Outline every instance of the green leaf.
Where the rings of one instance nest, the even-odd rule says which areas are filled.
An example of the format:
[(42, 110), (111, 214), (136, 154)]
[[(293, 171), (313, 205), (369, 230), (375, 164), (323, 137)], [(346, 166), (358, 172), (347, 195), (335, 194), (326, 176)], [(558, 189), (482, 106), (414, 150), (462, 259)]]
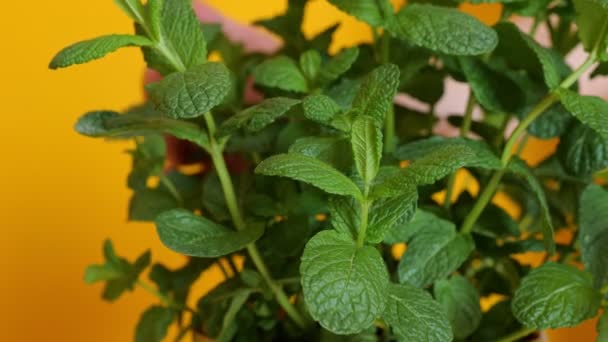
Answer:
[(75, 130), (80, 134), (91, 137), (124, 137), (143, 136), (151, 133), (168, 134), (184, 140), (190, 141), (202, 146), (208, 145), (208, 137), (196, 124), (155, 115), (144, 115), (137, 113), (129, 113), (122, 115), (118, 113), (109, 111), (97, 111), (87, 113), (78, 120), (75, 126)]
[(371, 209), (370, 213), (368, 226), (366, 234), (366, 242), (373, 244), (377, 244), (383, 241), (388, 232), (392, 230), (395, 226), (399, 226), (409, 221), (413, 217), (417, 207), (418, 194), (415, 188), (411, 188), (410, 191), (400, 196), (388, 199), (382, 199), (375, 201)]
[(456, 228), (452, 222), (441, 220), (437, 226), (430, 226), (417, 232), (410, 241), (406, 252), (400, 261), (398, 271), (399, 280), (402, 284), (406, 282), (417, 287), (425, 287), (447, 276), (462, 265), (474, 248), (474, 244), (470, 236), (463, 235), (456, 232)]
[(353, 334), (358, 333), (370, 327), (378, 316), (384, 311), (389, 283), (388, 273), (382, 257), (374, 247), (367, 246), (357, 247), (353, 241), (334, 231), (322, 231), (316, 235), (307, 243), (301, 261), (302, 284), (305, 301), (312, 317), (328, 330), (338, 334)]
[(239, 250), (261, 237), (263, 233), (263, 227), (258, 225), (253, 225), (246, 230), (240, 231), (234, 231), (211, 221), (203, 217), (197, 216), (186, 210), (180, 209), (177, 209), (165, 212), (158, 216), (156, 220), (157, 231), (162, 242), (169, 248), (179, 253), (192, 256), (201, 257), (219, 257)]
[(385, 237), (384, 242), (388, 244), (405, 243), (409, 242), (418, 232), (429, 227), (437, 226), (445, 224), (445, 221), (432, 213), (418, 208), (415, 212), (411, 220), (411, 221), (394, 226)]
[(480, 303), (480, 298), (476, 288), (464, 277), (459, 275), (455, 275), (448, 280), (441, 280), (434, 285), (434, 295), (436, 299), (447, 313), (455, 338), (459, 340), (463, 340), (474, 332), (481, 322), (482, 314)]
[(206, 63), (186, 71), (172, 74), (160, 81), (146, 86), (151, 100), (160, 112), (172, 118), (177, 119), (194, 118), (202, 115), (221, 103), (231, 90), (231, 79), (229, 70), (222, 63)]
[(231, 303), (223, 318), (222, 328), (220, 333), (216, 340), (219, 341), (229, 341), (232, 339), (227, 336), (229, 335), (230, 325), (233, 324), (237, 314), (241, 309), (246, 302), (252, 291), (248, 289), (244, 289), (237, 292), (232, 299)]
[[(385, 26), (388, 20), (382, 6), (378, 4), (378, 0), (361, 0), (356, 1), (348, 0), (329, 0), (329, 2), (341, 10), (375, 27), (380, 27)], [(388, 0), (379, 0), (381, 2), (386, 2)], [(385, 3), (384, 6), (388, 6)]]
[(165, 0), (148, 0), (145, 6), (146, 13), (147, 23), (152, 35), (157, 39), (160, 39), (162, 32), (162, 14)]
[(103, 57), (112, 52), (124, 47), (136, 46), (140, 47), (154, 44), (146, 37), (134, 35), (120, 35), (114, 34), (100, 37), (74, 44), (64, 49), (57, 54), (50, 63), (49, 68), (52, 69), (64, 68), (73, 65), (86, 63)]
[(342, 137), (307, 137), (298, 139), (289, 149), (289, 153), (296, 153), (315, 158), (324, 162), (340, 170), (350, 170), (352, 166), (352, 149), (348, 140)]
[(170, 325), (171, 325), (175, 317), (175, 313), (172, 309), (160, 306), (152, 306), (145, 311), (140, 318), (136, 328), (135, 339), (136, 342), (162, 342), (166, 336)]
[(414, 287), (408, 284), (390, 284), (388, 291), (388, 297), (386, 308), (382, 314), (382, 317), (393, 330), (394, 333), (403, 341), (412, 341), (445, 342), (452, 341), (453, 337), (449, 322), (442, 307), (425, 291)]
[[(427, 66), (415, 72), (415, 74), (409, 77), (406, 75), (401, 75), (402, 83), (400, 90), (425, 103), (436, 104), (441, 99), (444, 94), (445, 88), (445, 82), (446, 74), (444, 70), (439, 70), (434, 67)], [(427, 65), (427, 60), (425, 60), (423, 65)], [(402, 68), (402, 72), (406, 71), (406, 68)]]
[(269, 176), (278, 176), (290, 178), (310, 184), (332, 194), (357, 197), (361, 197), (361, 192), (355, 183), (343, 174), (329, 165), (314, 158), (296, 154), (281, 154), (268, 158), (258, 165), (255, 171), (257, 174), (261, 174)]
[(163, 212), (181, 207), (180, 205), (175, 197), (170, 192), (163, 189), (157, 189), (143, 188), (135, 191), (129, 203), (129, 221), (135, 221), (150, 222), (155, 220), (157, 216)]
[(578, 36), (586, 51), (592, 51), (600, 37), (601, 31), (604, 24), (608, 18), (608, 7), (604, 1), (600, 0), (573, 0), (574, 7), (576, 11), (576, 15), (575, 19), (578, 29)]
[(257, 83), (268, 87), (281, 89), (283, 90), (304, 93), (308, 92), (308, 85), (305, 77), (299, 69), (295, 61), (288, 57), (284, 56), (279, 56), (265, 61), (256, 67), (253, 72), (253, 76), (256, 82)]
[(596, 288), (600, 288), (608, 284), (608, 252), (605, 247), (608, 242), (608, 191), (597, 185), (589, 185), (582, 194), (580, 199), (579, 214), (579, 241), (581, 246), (582, 256), (582, 260), (586, 269), (594, 276), (594, 284)]
[(304, 112), (305, 117), (313, 121), (323, 124), (329, 124), (334, 117), (341, 112), (340, 106), (333, 100), (329, 97), (324, 95), (312, 95), (307, 97), (303, 100), (303, 104)]
[(360, 205), (353, 197), (334, 196), (329, 199), (328, 209), (330, 214), (330, 221), (333, 228), (344, 236), (348, 236), (354, 240), (356, 240), (360, 226)]
[(122, 9), (124, 13), (128, 15), (132, 19), (140, 24), (144, 24), (141, 22), (141, 18), (144, 8), (140, 0), (114, 0), (114, 3)]
[(233, 116), (224, 122), (223, 122), (218, 131), (217, 137), (221, 138), (229, 135), (240, 128), (245, 127), (248, 132), (257, 132), (261, 130), (272, 123), (278, 118), (287, 113), (291, 108), (300, 103), (300, 100), (298, 100), (282, 97), (277, 97), (265, 100), (258, 104), (248, 108)]
[(320, 53), (315, 50), (308, 50), (300, 56), (300, 67), (305, 77), (313, 84), (316, 80), (318, 75), (321, 68), (322, 60)]
[(599, 319), (597, 325), (597, 329), (598, 336), (596, 341), (599, 342), (607, 342), (608, 340), (608, 310), (604, 310), (604, 312)]
[(608, 139), (602, 137), (592, 129), (578, 122), (569, 127), (565, 134), (561, 138), (558, 148), (557, 154), (564, 168), (572, 175), (588, 180), (597, 172), (608, 167)]
[(376, 176), (379, 169), (382, 156), (382, 132), (373, 119), (369, 117), (361, 116), (356, 118), (353, 124), (351, 134), (351, 143), (356, 167), (359, 174), (362, 178), (366, 186), (370, 185)]
[(459, 60), (461, 68), (478, 102), (485, 108), (493, 112), (511, 113), (516, 111), (523, 106), (525, 97), (524, 93), (517, 84), (508, 77), (493, 68), (479, 59), (470, 57), (460, 57)]
[(192, 284), (196, 282), (200, 277), (202, 273), (214, 264), (215, 260), (213, 259), (194, 258), (190, 257), (186, 264), (179, 268), (172, 270), (161, 264), (156, 264), (152, 266), (149, 275), (150, 280), (158, 286), (159, 292), (173, 299), (175, 303), (185, 305), (189, 295)]
[(361, 85), (355, 98), (352, 107), (359, 110), (364, 115), (370, 116), (376, 120), (379, 125), (384, 123), (384, 119), (386, 114), (392, 107), (399, 83), (399, 77), (400, 73), (398, 67), (392, 64), (384, 64), (374, 69), (365, 79)]
[(551, 216), (542, 184), (541, 184), (528, 167), (525, 162), (515, 157), (508, 166), (508, 170), (524, 178), (529, 185), (532, 191), (538, 200), (542, 210), (542, 222), (543, 238), (547, 252), (552, 255), (555, 251), (554, 230), (552, 224)]
[(412, 4), (402, 9), (396, 16), (396, 24), (388, 29), (397, 37), (434, 51), (451, 55), (479, 55), (490, 52), (496, 47), (498, 40), (496, 32), (473, 17), (455, 9), (428, 5)]
[(350, 48), (344, 50), (331, 59), (321, 67), (319, 74), (319, 83), (322, 85), (326, 85), (336, 80), (346, 72), (350, 69), (357, 59), (359, 55), (359, 49), (356, 47)]
[(604, 138), (608, 140), (608, 103), (599, 97), (589, 96), (584, 96), (572, 91), (565, 89), (559, 89), (559, 95), (562, 103), (567, 110), (583, 123), (593, 129)]
[(583, 321), (593, 317), (597, 314), (601, 298), (600, 294), (593, 287), (591, 276), (573, 266), (548, 262), (524, 277), (520, 286), (515, 293), (512, 304), (512, 311), (517, 318), (524, 326), (541, 329), (569, 327), (577, 325)]

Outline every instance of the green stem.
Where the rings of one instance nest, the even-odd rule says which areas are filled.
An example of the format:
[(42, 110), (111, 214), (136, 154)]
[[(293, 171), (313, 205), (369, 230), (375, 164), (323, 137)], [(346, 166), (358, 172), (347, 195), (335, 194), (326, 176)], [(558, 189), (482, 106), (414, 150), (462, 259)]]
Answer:
[(533, 333), (538, 330), (535, 328), (525, 328), (525, 327), (520, 330), (515, 332), (500, 339), (495, 342), (510, 342), (517, 341)]
[[(241, 231), (247, 228), (244, 221), (238, 206), (233, 185), (220, 147), (217, 143), (214, 137), (215, 131), (215, 123), (211, 113), (206, 113), (205, 118), (209, 132), (210, 142), (210, 146), (209, 151), (224, 193), (225, 200), (233, 222), (237, 230)], [(246, 247), (253, 263), (275, 296), (278, 302), (288, 315), (300, 327), (304, 329), (307, 325), (306, 321), (296, 309), (282, 289), (273, 279), (257, 248), (253, 242)]]
[(168, 189), (171, 194), (176, 200), (181, 207), (184, 203), (183, 199), (179, 192), (172, 181), (163, 173), (161, 173), (159, 177), (162, 184)]
[(477, 200), (473, 208), (464, 220), (461, 230), (462, 233), (465, 234), (471, 233), (475, 223), (487, 205), (492, 199), (505, 172), (504, 170), (500, 170), (495, 173), (494, 174), (485, 188)]
[(369, 214), (369, 210), (371, 203), (367, 198), (367, 194), (364, 199), (360, 203), (361, 208), (360, 219), (360, 227), (357, 239), (357, 244), (360, 248), (363, 246), (365, 241), (366, 233), (368, 226)]
[[(394, 151), (396, 146), (395, 133), (395, 113), (392, 105), (389, 110), (386, 114), (384, 132), (384, 150), (386, 154), (392, 154)], [(385, 31), (380, 38), (375, 38), (380, 40), (380, 63), (382, 64), (389, 63), (390, 59), (390, 35)]]

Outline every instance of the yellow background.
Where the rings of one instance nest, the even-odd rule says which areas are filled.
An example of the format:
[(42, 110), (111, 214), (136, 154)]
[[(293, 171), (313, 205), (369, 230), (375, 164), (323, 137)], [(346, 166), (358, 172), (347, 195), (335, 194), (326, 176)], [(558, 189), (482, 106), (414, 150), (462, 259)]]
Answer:
[[(103, 34), (131, 32), (131, 23), (110, 0), (78, 0), (24, 1), (4, 1), (0, 15), (1, 49), (0, 56), (0, 102), (2, 114), (0, 121), (0, 145), (2, 149), (0, 171), (0, 341), (13, 342), (28, 341), (131, 341), (138, 314), (156, 300), (140, 289), (112, 304), (100, 301), (101, 286), (86, 286), (81, 279), (86, 264), (101, 261), (101, 240), (111, 236), (119, 252), (132, 258), (150, 246), (154, 257), (176, 267), (183, 259), (161, 246), (151, 225), (126, 223), (126, 210), (129, 193), (124, 183), (129, 167), (129, 159), (123, 152), (129, 145), (82, 138), (72, 131), (72, 126), (78, 116), (90, 109), (122, 109), (142, 99), (142, 73), (144, 66), (138, 50), (124, 50), (98, 62), (57, 72), (47, 71), (46, 66), (55, 52), (73, 42)], [(369, 31), (362, 25), (342, 15), (320, 0), (314, 3), (315, 18), (307, 18), (305, 26), (309, 33), (317, 31), (338, 19), (347, 21), (347, 25), (338, 34), (338, 39), (345, 44), (369, 37)], [(285, 9), (285, 0), (214, 0), (209, 2), (241, 22), (275, 15)], [(213, 269), (195, 291), (199, 294), (208, 289), (220, 275)], [(592, 336), (581, 335), (580, 330), (562, 340), (592, 341)], [(496, 15), (496, 8), (486, 7), (480, 10), (489, 20)]]

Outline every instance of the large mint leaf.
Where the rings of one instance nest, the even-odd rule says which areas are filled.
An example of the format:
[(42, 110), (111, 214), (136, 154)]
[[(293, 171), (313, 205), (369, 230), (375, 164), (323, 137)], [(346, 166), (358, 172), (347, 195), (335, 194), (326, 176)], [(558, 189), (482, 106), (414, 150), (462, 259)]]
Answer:
[(321, 68), (318, 76), (320, 85), (325, 85), (330, 83), (338, 79), (342, 75), (350, 69), (353, 64), (357, 59), (359, 55), (359, 49), (355, 47), (344, 50), (335, 56), (331, 59), (325, 64)]
[(160, 112), (169, 117), (179, 119), (199, 117), (221, 103), (231, 90), (231, 80), (229, 71), (222, 63), (207, 63), (202, 65), (194, 67), (184, 72), (174, 73), (168, 76), (159, 82), (148, 85), (148, 89), (151, 100)]
[(561, 137), (557, 154), (564, 168), (568, 173), (586, 180), (590, 180), (593, 174), (608, 167), (608, 139), (602, 137), (592, 129), (578, 122), (574, 123), (576, 124), (571, 125), (564, 135)]
[(307, 243), (301, 261), (300, 273), (305, 301), (312, 317), (328, 330), (338, 334), (354, 334), (371, 327), (374, 321), (384, 310), (387, 298), (387, 291), (389, 283), (388, 273), (382, 257), (374, 247), (369, 246), (357, 247), (355, 242), (335, 231), (322, 231), (316, 235)]
[(589, 185), (581, 195), (579, 211), (579, 241), (581, 246), (582, 256), (582, 260), (586, 268), (593, 275), (595, 287), (600, 288), (608, 283), (608, 250), (605, 249), (608, 244), (608, 191), (597, 185)]
[(388, 15), (391, 14), (386, 10), (390, 5), (387, 0), (329, 0), (329, 2), (341, 10), (375, 27), (385, 26), (389, 21)]
[(378, 172), (382, 155), (382, 133), (380, 129), (372, 118), (364, 116), (359, 116), (354, 122), (352, 126), (351, 137), (351, 143), (356, 167), (359, 174), (362, 178), (367, 187), (370, 185)]
[(555, 250), (554, 231), (547, 201), (542, 184), (538, 180), (526, 164), (525, 162), (515, 157), (508, 166), (508, 170), (523, 178), (529, 185), (537, 199), (541, 207), (542, 212), (541, 216), (543, 221), (542, 225), (545, 247), (548, 253), (552, 254)]
[(256, 83), (273, 88), (278, 88), (283, 90), (304, 93), (308, 91), (308, 87), (306, 78), (299, 69), (297, 63), (290, 58), (285, 56), (279, 56), (265, 61), (254, 69), (253, 74)]
[(550, 262), (534, 270), (522, 280), (521, 284), (515, 293), (512, 304), (512, 310), (517, 319), (525, 326), (542, 329), (568, 327), (575, 326), (587, 319), (594, 317), (597, 313), (601, 299), (600, 294), (594, 289), (591, 275), (572, 266)]
[(392, 64), (385, 64), (373, 70), (364, 80), (360, 87), (352, 105), (353, 108), (357, 109), (364, 115), (370, 116), (376, 120), (379, 124), (383, 124), (385, 116), (392, 107), (394, 98), (396, 94), (400, 78), (400, 72), (398, 67)]
[(579, 120), (593, 129), (604, 138), (608, 139), (608, 103), (599, 97), (589, 96), (584, 96), (572, 91), (565, 89), (560, 89), (559, 93), (562, 103), (566, 109), (570, 112)]
[(256, 173), (271, 176), (278, 176), (290, 178), (311, 184), (329, 193), (339, 195), (345, 195), (357, 197), (361, 197), (361, 193), (356, 184), (343, 174), (329, 165), (314, 158), (296, 154), (282, 154), (268, 158), (258, 165), (255, 171)]
[(250, 132), (258, 132), (288, 112), (291, 108), (300, 103), (300, 101), (298, 100), (282, 97), (278, 97), (268, 99), (254, 106), (248, 108), (230, 118), (222, 123), (217, 134), (219, 138), (229, 135), (238, 129), (244, 127)]
[(104, 56), (121, 48), (132, 46), (148, 46), (152, 44), (150, 40), (143, 36), (131, 35), (108, 35), (80, 42), (70, 46), (64, 49), (57, 54), (50, 63), (49, 68), (54, 69), (68, 67), (75, 64), (81, 64), (104, 57)]
[(199, 257), (219, 257), (239, 250), (261, 237), (263, 233), (263, 227), (258, 225), (254, 225), (246, 230), (240, 231), (234, 231), (211, 221), (203, 217), (197, 216), (186, 210), (180, 209), (176, 209), (160, 214), (156, 219), (156, 223), (157, 231), (162, 242), (169, 248), (182, 254)]
[(77, 122), (74, 129), (81, 134), (92, 137), (127, 137), (147, 135), (151, 133), (169, 134), (181, 139), (190, 141), (202, 146), (208, 145), (208, 137), (197, 125), (183, 121), (171, 119), (155, 115), (144, 115), (137, 113), (129, 113), (122, 115), (118, 113), (109, 111), (98, 111), (88, 113), (81, 117)]
[(394, 333), (404, 341), (450, 342), (453, 338), (452, 331), (450, 327), (450, 323), (442, 307), (425, 291), (414, 287), (408, 284), (391, 284), (389, 287), (387, 304), (382, 316), (388, 325), (393, 329)]
[(402, 39), (437, 52), (453, 55), (479, 55), (490, 52), (496, 47), (498, 40), (496, 32), (473, 17), (455, 9), (426, 5), (412, 4), (404, 8), (397, 14), (394, 27), (389, 28), (393, 34)]
[(425, 287), (447, 276), (458, 268), (468, 257), (471, 252), (474, 248), (473, 242), (470, 236), (458, 234), (453, 223), (445, 220), (439, 220), (437, 226), (430, 226), (418, 231), (409, 242), (407, 251), (403, 256), (399, 264), (398, 272), (399, 280), (402, 284), (406, 282), (417, 287)]
[(480, 303), (480, 298), (476, 288), (464, 277), (459, 275), (455, 275), (448, 280), (441, 280), (434, 285), (434, 295), (445, 311), (451, 324), (454, 335), (458, 340), (463, 340), (474, 332), (481, 322), (482, 314)]
[(141, 316), (136, 328), (135, 339), (136, 342), (162, 342), (166, 336), (169, 328), (176, 316), (176, 315), (173, 309), (160, 306), (152, 306), (145, 311)]

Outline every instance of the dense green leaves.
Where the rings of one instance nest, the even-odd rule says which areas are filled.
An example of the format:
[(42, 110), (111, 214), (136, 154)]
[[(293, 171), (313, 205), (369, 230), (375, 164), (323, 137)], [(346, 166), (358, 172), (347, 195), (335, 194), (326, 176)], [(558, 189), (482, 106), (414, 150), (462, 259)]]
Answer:
[(386, 308), (382, 314), (382, 317), (393, 330), (395, 334), (404, 341), (417, 341), (440, 342), (452, 341), (453, 337), (449, 322), (442, 307), (425, 291), (414, 287), (408, 284), (390, 284), (388, 291), (388, 297)]
[(54, 57), (49, 66), (52, 69), (68, 67), (72, 65), (85, 63), (102, 57), (123, 47), (134, 46), (147, 46), (153, 44), (150, 40), (142, 36), (130, 35), (108, 35), (74, 44), (64, 49)]
[(479, 55), (490, 52), (496, 47), (498, 40), (496, 32), (471, 16), (454, 9), (430, 5), (412, 4), (401, 10), (397, 15), (394, 27), (389, 28), (394, 35), (405, 40), (434, 51), (451, 55)]
[(586, 125), (593, 129), (604, 138), (608, 140), (608, 104), (602, 99), (598, 97), (578, 95), (578, 93), (565, 89), (560, 89), (559, 93), (562, 103), (568, 111), (572, 113), (576, 118)]
[(437, 282), (434, 287), (434, 296), (444, 309), (451, 324), (454, 335), (457, 339), (464, 339), (475, 331), (480, 324), (482, 315), (480, 304), (480, 298), (476, 288), (465, 278), (459, 275), (455, 275), (448, 280), (442, 280)]
[(234, 231), (211, 221), (203, 217), (197, 216), (186, 210), (180, 209), (164, 212), (156, 218), (157, 231), (162, 242), (169, 248), (182, 254), (199, 257), (217, 257), (229, 254), (239, 250), (258, 239), (263, 233), (263, 228), (258, 225), (251, 225), (248, 229), (241, 231)]
[(576, 325), (587, 319), (594, 317), (597, 313), (601, 297), (599, 293), (593, 287), (591, 275), (579, 270), (573, 266), (566, 265), (549, 262), (531, 272), (523, 280), (514, 297), (512, 304), (512, 310), (519, 321), (526, 326), (541, 329), (567, 327)]
[(256, 83), (273, 88), (278, 88), (283, 90), (304, 93), (308, 91), (308, 85), (305, 77), (299, 69), (297, 63), (288, 57), (284, 56), (280, 56), (270, 59), (257, 66), (253, 73)]
[(344, 50), (335, 56), (326, 63), (321, 68), (318, 76), (320, 85), (328, 84), (334, 81), (350, 69), (353, 64), (357, 59), (359, 55), (359, 48), (350, 48)]
[(136, 327), (135, 342), (162, 342), (166, 335), (167, 335), (168, 329), (175, 317), (175, 313), (172, 309), (160, 306), (152, 306), (143, 313)]
[(608, 191), (596, 185), (589, 185), (581, 195), (579, 211), (579, 224), (580, 228), (578, 240), (581, 245), (582, 255), (582, 260), (586, 268), (593, 275), (595, 287), (600, 288), (608, 283), (608, 251), (605, 249), (608, 242)]
[(290, 178), (311, 184), (329, 193), (339, 195), (348, 195), (356, 197), (360, 197), (361, 193), (356, 184), (347, 177), (329, 165), (314, 158), (296, 154), (280, 154), (267, 159), (258, 165), (255, 171), (256, 173), (271, 176), (278, 176)]
[(197, 117), (202, 115), (221, 103), (231, 90), (231, 82), (229, 70), (222, 63), (207, 63), (202, 65), (194, 67), (184, 72), (173, 73), (157, 83), (150, 84), (147, 88), (151, 100), (159, 111), (165, 115), (177, 119), (184, 119)]
[(312, 317), (328, 330), (340, 334), (352, 334), (360, 332), (371, 326), (376, 318), (382, 313), (385, 307), (389, 280), (387, 271), (381, 256), (375, 248), (369, 246), (357, 247), (353, 241), (334, 231), (323, 231), (314, 236), (308, 243), (304, 251), (300, 271), (302, 275), (302, 285), (306, 302)]
[(366, 186), (369, 186), (377, 174), (382, 156), (382, 133), (380, 129), (372, 118), (361, 116), (356, 119), (353, 124), (351, 134), (351, 143), (356, 167)]
[(568, 131), (562, 136), (558, 149), (558, 156), (564, 168), (568, 173), (585, 180), (589, 180), (593, 174), (607, 167), (608, 167), (608, 139), (604, 138), (589, 127), (577, 122), (569, 127)]
[(379, 125), (383, 123), (385, 115), (393, 105), (393, 100), (399, 84), (399, 77), (400, 73), (398, 67), (392, 64), (385, 64), (373, 70), (366, 78), (361, 85), (353, 103), (353, 108), (357, 109), (364, 115), (370, 116), (376, 120)]

